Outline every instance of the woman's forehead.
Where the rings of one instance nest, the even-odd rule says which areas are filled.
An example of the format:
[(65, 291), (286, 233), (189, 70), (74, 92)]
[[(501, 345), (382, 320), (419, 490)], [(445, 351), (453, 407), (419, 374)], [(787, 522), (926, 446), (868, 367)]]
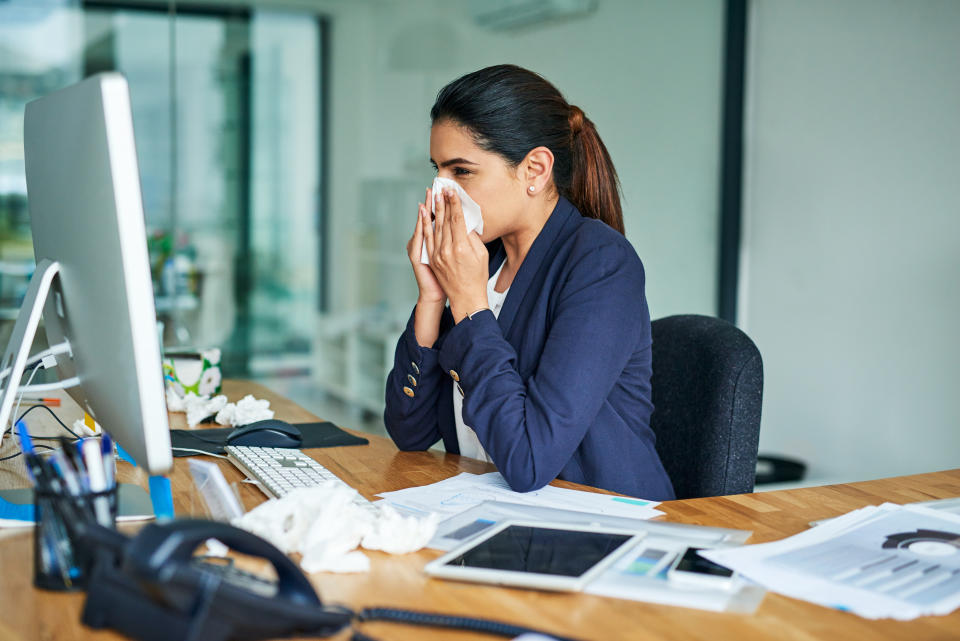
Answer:
[(481, 149), (476, 143), (471, 131), (465, 127), (457, 125), (449, 121), (442, 121), (432, 126), (430, 136), (430, 151), (431, 157), (437, 164), (454, 157), (463, 157), (474, 156), (478, 158), (469, 158), (476, 162), (479, 158), (480, 154), (489, 153)]

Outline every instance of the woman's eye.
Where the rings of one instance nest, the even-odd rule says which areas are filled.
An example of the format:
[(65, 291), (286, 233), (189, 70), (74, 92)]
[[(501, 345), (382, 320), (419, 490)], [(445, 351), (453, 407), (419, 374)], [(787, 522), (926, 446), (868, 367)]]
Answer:
[(454, 170), (455, 175), (467, 175), (471, 173), (470, 171), (464, 168), (460, 167), (455, 167)]

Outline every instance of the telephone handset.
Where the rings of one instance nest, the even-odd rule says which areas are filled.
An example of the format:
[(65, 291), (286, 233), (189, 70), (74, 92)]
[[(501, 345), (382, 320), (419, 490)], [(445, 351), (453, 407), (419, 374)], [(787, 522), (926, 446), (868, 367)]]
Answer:
[(321, 602), (308, 579), (290, 558), (267, 541), (246, 531), (220, 522), (197, 520), (182, 520), (147, 526), (132, 542), (126, 556), (127, 570), (149, 582), (160, 583), (177, 582), (180, 573), (179, 580), (184, 583), (192, 583), (194, 570), (205, 571), (202, 565), (195, 563), (197, 547), (214, 537), (235, 552), (264, 559), (272, 564), (277, 576), (275, 598), (302, 606), (319, 607)]
[[(273, 638), (292, 635), (329, 636), (350, 624), (354, 613), (342, 608), (324, 606), (307, 578), (285, 554), (268, 542), (248, 532), (223, 523), (198, 520), (178, 520), (148, 525), (116, 554), (104, 554), (96, 561), (83, 614), (83, 622), (95, 628), (110, 627), (136, 639), (158, 641), (174, 638), (217, 641)], [(209, 538), (215, 538), (236, 552), (264, 559), (273, 566), (277, 577), (274, 591), (253, 590), (243, 581), (198, 563), (194, 552)]]

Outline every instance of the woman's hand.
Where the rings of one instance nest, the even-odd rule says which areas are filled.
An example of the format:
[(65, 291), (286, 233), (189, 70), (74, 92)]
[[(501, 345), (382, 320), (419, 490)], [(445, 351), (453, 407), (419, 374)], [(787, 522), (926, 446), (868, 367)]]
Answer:
[[(443, 306), (446, 301), (447, 296), (437, 279), (430, 265), (421, 263), (421, 248), (424, 244), (425, 230), (429, 229), (432, 237), (431, 211), (429, 207), (423, 203), (419, 203), (417, 222), (412, 238), (408, 241), (407, 246), (408, 257), (412, 265), (419, 290), (419, 298), (418, 303)], [(430, 204), (432, 196), (431, 189), (427, 189), (425, 202)], [(428, 245), (428, 256), (430, 254)]]
[(444, 190), (436, 205), (436, 230), (424, 225), (425, 238), (433, 274), (443, 291), (449, 296), (451, 312), (456, 323), (477, 310), (488, 308), (487, 283), (489, 278), (488, 253), (477, 232), (467, 233), (460, 198), (451, 190)]
[[(422, 347), (430, 348), (434, 345), (439, 335), (439, 326), (447, 296), (437, 279), (430, 265), (420, 263), (421, 249), (424, 245), (426, 236), (425, 230), (429, 230), (432, 238), (431, 210), (423, 203), (419, 203), (417, 222), (413, 236), (407, 244), (408, 257), (412, 265), (419, 290), (419, 294), (414, 316), (414, 331), (418, 344)], [(432, 195), (431, 190), (427, 188), (425, 202), (430, 204)]]

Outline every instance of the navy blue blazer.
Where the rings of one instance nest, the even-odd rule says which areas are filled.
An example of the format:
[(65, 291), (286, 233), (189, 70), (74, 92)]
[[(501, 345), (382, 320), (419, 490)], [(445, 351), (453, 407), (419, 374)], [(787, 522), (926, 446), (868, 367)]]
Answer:
[[(648, 424), (651, 414), (651, 325), (645, 295), (643, 266), (633, 247), (622, 235), (600, 221), (584, 217), (562, 196), (516, 273), (498, 318), (487, 310), (455, 325), (448, 307), (443, 314), (438, 341), (431, 349), (417, 344), (412, 315), (395, 351), (395, 361), (386, 383), (385, 427), (401, 450), (425, 450), (442, 439), (448, 453), (459, 453), (450, 380), (458, 380), (463, 397), (463, 417), (513, 490), (533, 491), (558, 478), (653, 500), (674, 499), (672, 486), (655, 449), (655, 436)], [(494, 274), (506, 257), (501, 244), (491, 245), (490, 274)]]

